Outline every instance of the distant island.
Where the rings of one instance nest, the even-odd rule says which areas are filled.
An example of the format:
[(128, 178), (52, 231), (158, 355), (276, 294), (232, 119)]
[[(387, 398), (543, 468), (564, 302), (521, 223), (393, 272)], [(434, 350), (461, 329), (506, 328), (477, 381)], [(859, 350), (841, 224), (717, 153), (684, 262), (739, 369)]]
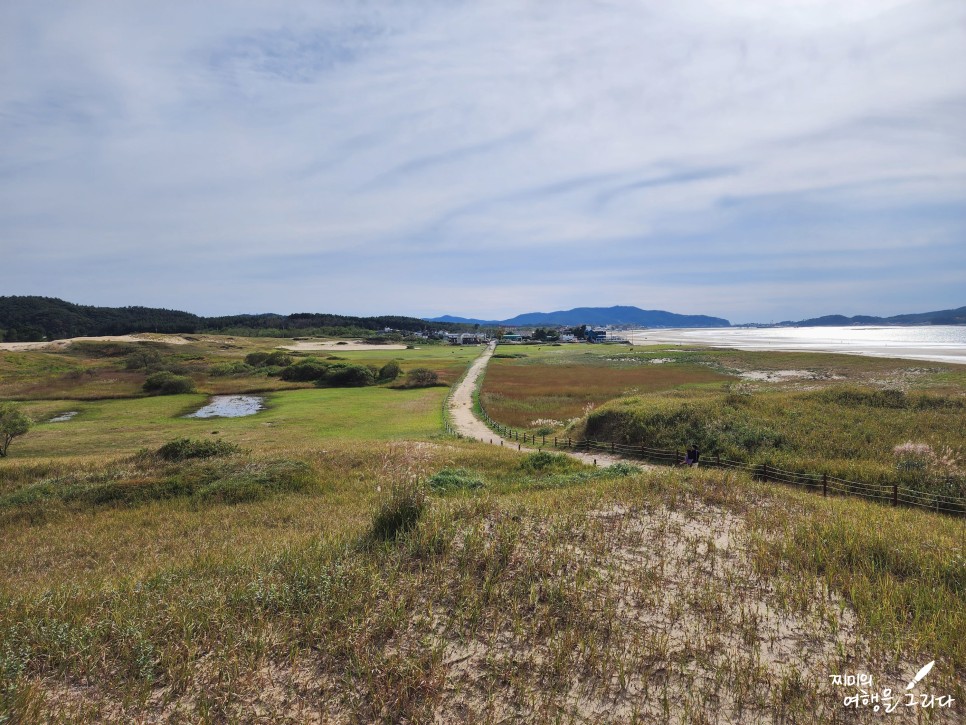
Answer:
[(867, 325), (966, 325), (966, 306), (961, 308), (921, 313), (904, 314), (888, 317), (883, 317), (860, 315), (849, 317), (841, 315), (830, 315), (798, 321), (785, 321), (772, 325), (759, 325), (782, 327), (794, 326), (799, 327), (842, 326)]
[(694, 328), (707, 328), (730, 327), (731, 323), (726, 319), (702, 315), (683, 315), (661, 310), (645, 310), (632, 306), (613, 306), (611, 307), (581, 307), (563, 311), (526, 313), (504, 320), (486, 320), (457, 317), (447, 315), (430, 319), (429, 322), (472, 324), (478, 324), (482, 326), (506, 326), (510, 327), (527, 326), (605, 325), (673, 328), (681, 327)]

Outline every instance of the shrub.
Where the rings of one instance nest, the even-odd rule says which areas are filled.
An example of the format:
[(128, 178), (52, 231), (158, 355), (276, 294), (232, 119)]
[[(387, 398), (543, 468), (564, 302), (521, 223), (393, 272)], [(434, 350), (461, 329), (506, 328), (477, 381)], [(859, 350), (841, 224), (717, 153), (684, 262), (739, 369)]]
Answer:
[(569, 470), (575, 466), (574, 461), (564, 454), (542, 451), (540, 452), (532, 453), (525, 457), (519, 466), (522, 470), (530, 472), (562, 470)]
[(250, 365), (239, 361), (216, 364), (209, 368), (209, 374), (216, 377), (223, 377), (235, 375), (244, 375), (254, 373), (254, 368)]
[(439, 383), (439, 376), (435, 371), (425, 368), (415, 368), (408, 372), (406, 378), (406, 385), (409, 387), (425, 387), (434, 386)]
[(460, 468), (458, 469), (442, 469), (434, 475), (428, 480), (428, 484), (431, 490), (439, 493), (457, 490), (476, 490), (484, 486), (484, 481), (477, 475), (469, 472), (464, 469)]
[(307, 360), (291, 365), (283, 369), (280, 376), (283, 380), (293, 382), (304, 382), (320, 380), (325, 377), (329, 369), (330, 365), (316, 360)]
[(264, 365), (282, 367), (287, 367), (293, 363), (293, 359), (291, 355), (283, 351), (274, 351), (269, 354), (264, 362)]
[(143, 386), (144, 391), (150, 393), (163, 395), (189, 393), (194, 391), (194, 383), (189, 377), (175, 374), (168, 371), (161, 371), (148, 376)]
[(401, 373), (401, 366), (394, 360), (388, 362), (379, 369), (378, 378), (381, 381), (394, 381)]
[(279, 350), (270, 352), (258, 351), (250, 353), (245, 357), (245, 362), (249, 365), (253, 367), (273, 366), (278, 367), (287, 367), (293, 363), (293, 358), (289, 353)]
[(125, 359), (125, 369), (130, 370), (146, 369), (161, 364), (161, 356), (158, 351), (150, 348), (140, 348), (128, 354)]
[(376, 374), (369, 367), (358, 365), (332, 366), (324, 377), (316, 382), (319, 386), (348, 387), (361, 387), (374, 384), (376, 380)]
[(239, 451), (239, 447), (235, 444), (222, 440), (194, 440), (187, 438), (183, 438), (167, 442), (157, 450), (155, 456), (167, 461), (181, 461), (194, 458), (208, 458), (233, 454)]
[(618, 462), (603, 469), (602, 474), (611, 476), (624, 477), (640, 473), (642, 469), (635, 465), (624, 462)]
[(245, 358), (245, 363), (253, 367), (259, 367), (265, 364), (269, 356), (268, 352), (258, 351), (247, 354)]
[(391, 490), (389, 497), (383, 501), (374, 515), (371, 533), (372, 538), (385, 541), (393, 540), (415, 527), (426, 506), (426, 498), (425, 491), (416, 483), (395, 484)]

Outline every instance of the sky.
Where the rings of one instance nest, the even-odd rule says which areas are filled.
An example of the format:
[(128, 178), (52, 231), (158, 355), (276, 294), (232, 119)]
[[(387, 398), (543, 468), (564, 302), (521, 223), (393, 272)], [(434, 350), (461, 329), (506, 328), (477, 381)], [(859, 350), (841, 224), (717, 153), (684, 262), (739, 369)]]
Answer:
[(0, 294), (38, 294), (85, 304), (162, 306), (206, 314), (317, 312), (506, 318), (520, 313), (618, 304), (763, 322), (839, 313), (888, 315), (966, 306), (966, 4), (960, 0), (582, 0), (347, 2), (30, 2), (0, 3)]

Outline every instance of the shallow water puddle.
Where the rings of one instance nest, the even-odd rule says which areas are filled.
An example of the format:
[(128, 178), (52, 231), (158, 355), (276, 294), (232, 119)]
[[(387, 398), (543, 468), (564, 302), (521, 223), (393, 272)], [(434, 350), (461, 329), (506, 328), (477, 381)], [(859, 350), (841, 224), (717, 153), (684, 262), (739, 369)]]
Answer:
[(243, 417), (256, 414), (264, 409), (264, 398), (260, 396), (244, 395), (217, 395), (211, 397), (209, 403), (194, 412), (184, 416), (189, 418), (232, 417)]
[(78, 414), (78, 411), (67, 411), (56, 416), (48, 420), (47, 422), (52, 423), (64, 422), (69, 421)]

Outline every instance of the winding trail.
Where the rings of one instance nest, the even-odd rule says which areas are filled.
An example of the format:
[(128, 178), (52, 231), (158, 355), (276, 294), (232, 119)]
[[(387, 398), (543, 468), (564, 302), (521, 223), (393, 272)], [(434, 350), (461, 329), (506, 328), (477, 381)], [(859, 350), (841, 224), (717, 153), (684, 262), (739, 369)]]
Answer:
[[(495, 445), (516, 448), (521, 451), (534, 452), (541, 449), (525, 446), (501, 437), (476, 416), (473, 411), (473, 393), (495, 350), (496, 342), (490, 342), (483, 352), (471, 365), (463, 380), (458, 384), (450, 398), (448, 409), (454, 428), (463, 436)], [(610, 465), (625, 460), (618, 456), (600, 452), (561, 451), (572, 457), (590, 465)], [(637, 465), (648, 466), (635, 461)]]

